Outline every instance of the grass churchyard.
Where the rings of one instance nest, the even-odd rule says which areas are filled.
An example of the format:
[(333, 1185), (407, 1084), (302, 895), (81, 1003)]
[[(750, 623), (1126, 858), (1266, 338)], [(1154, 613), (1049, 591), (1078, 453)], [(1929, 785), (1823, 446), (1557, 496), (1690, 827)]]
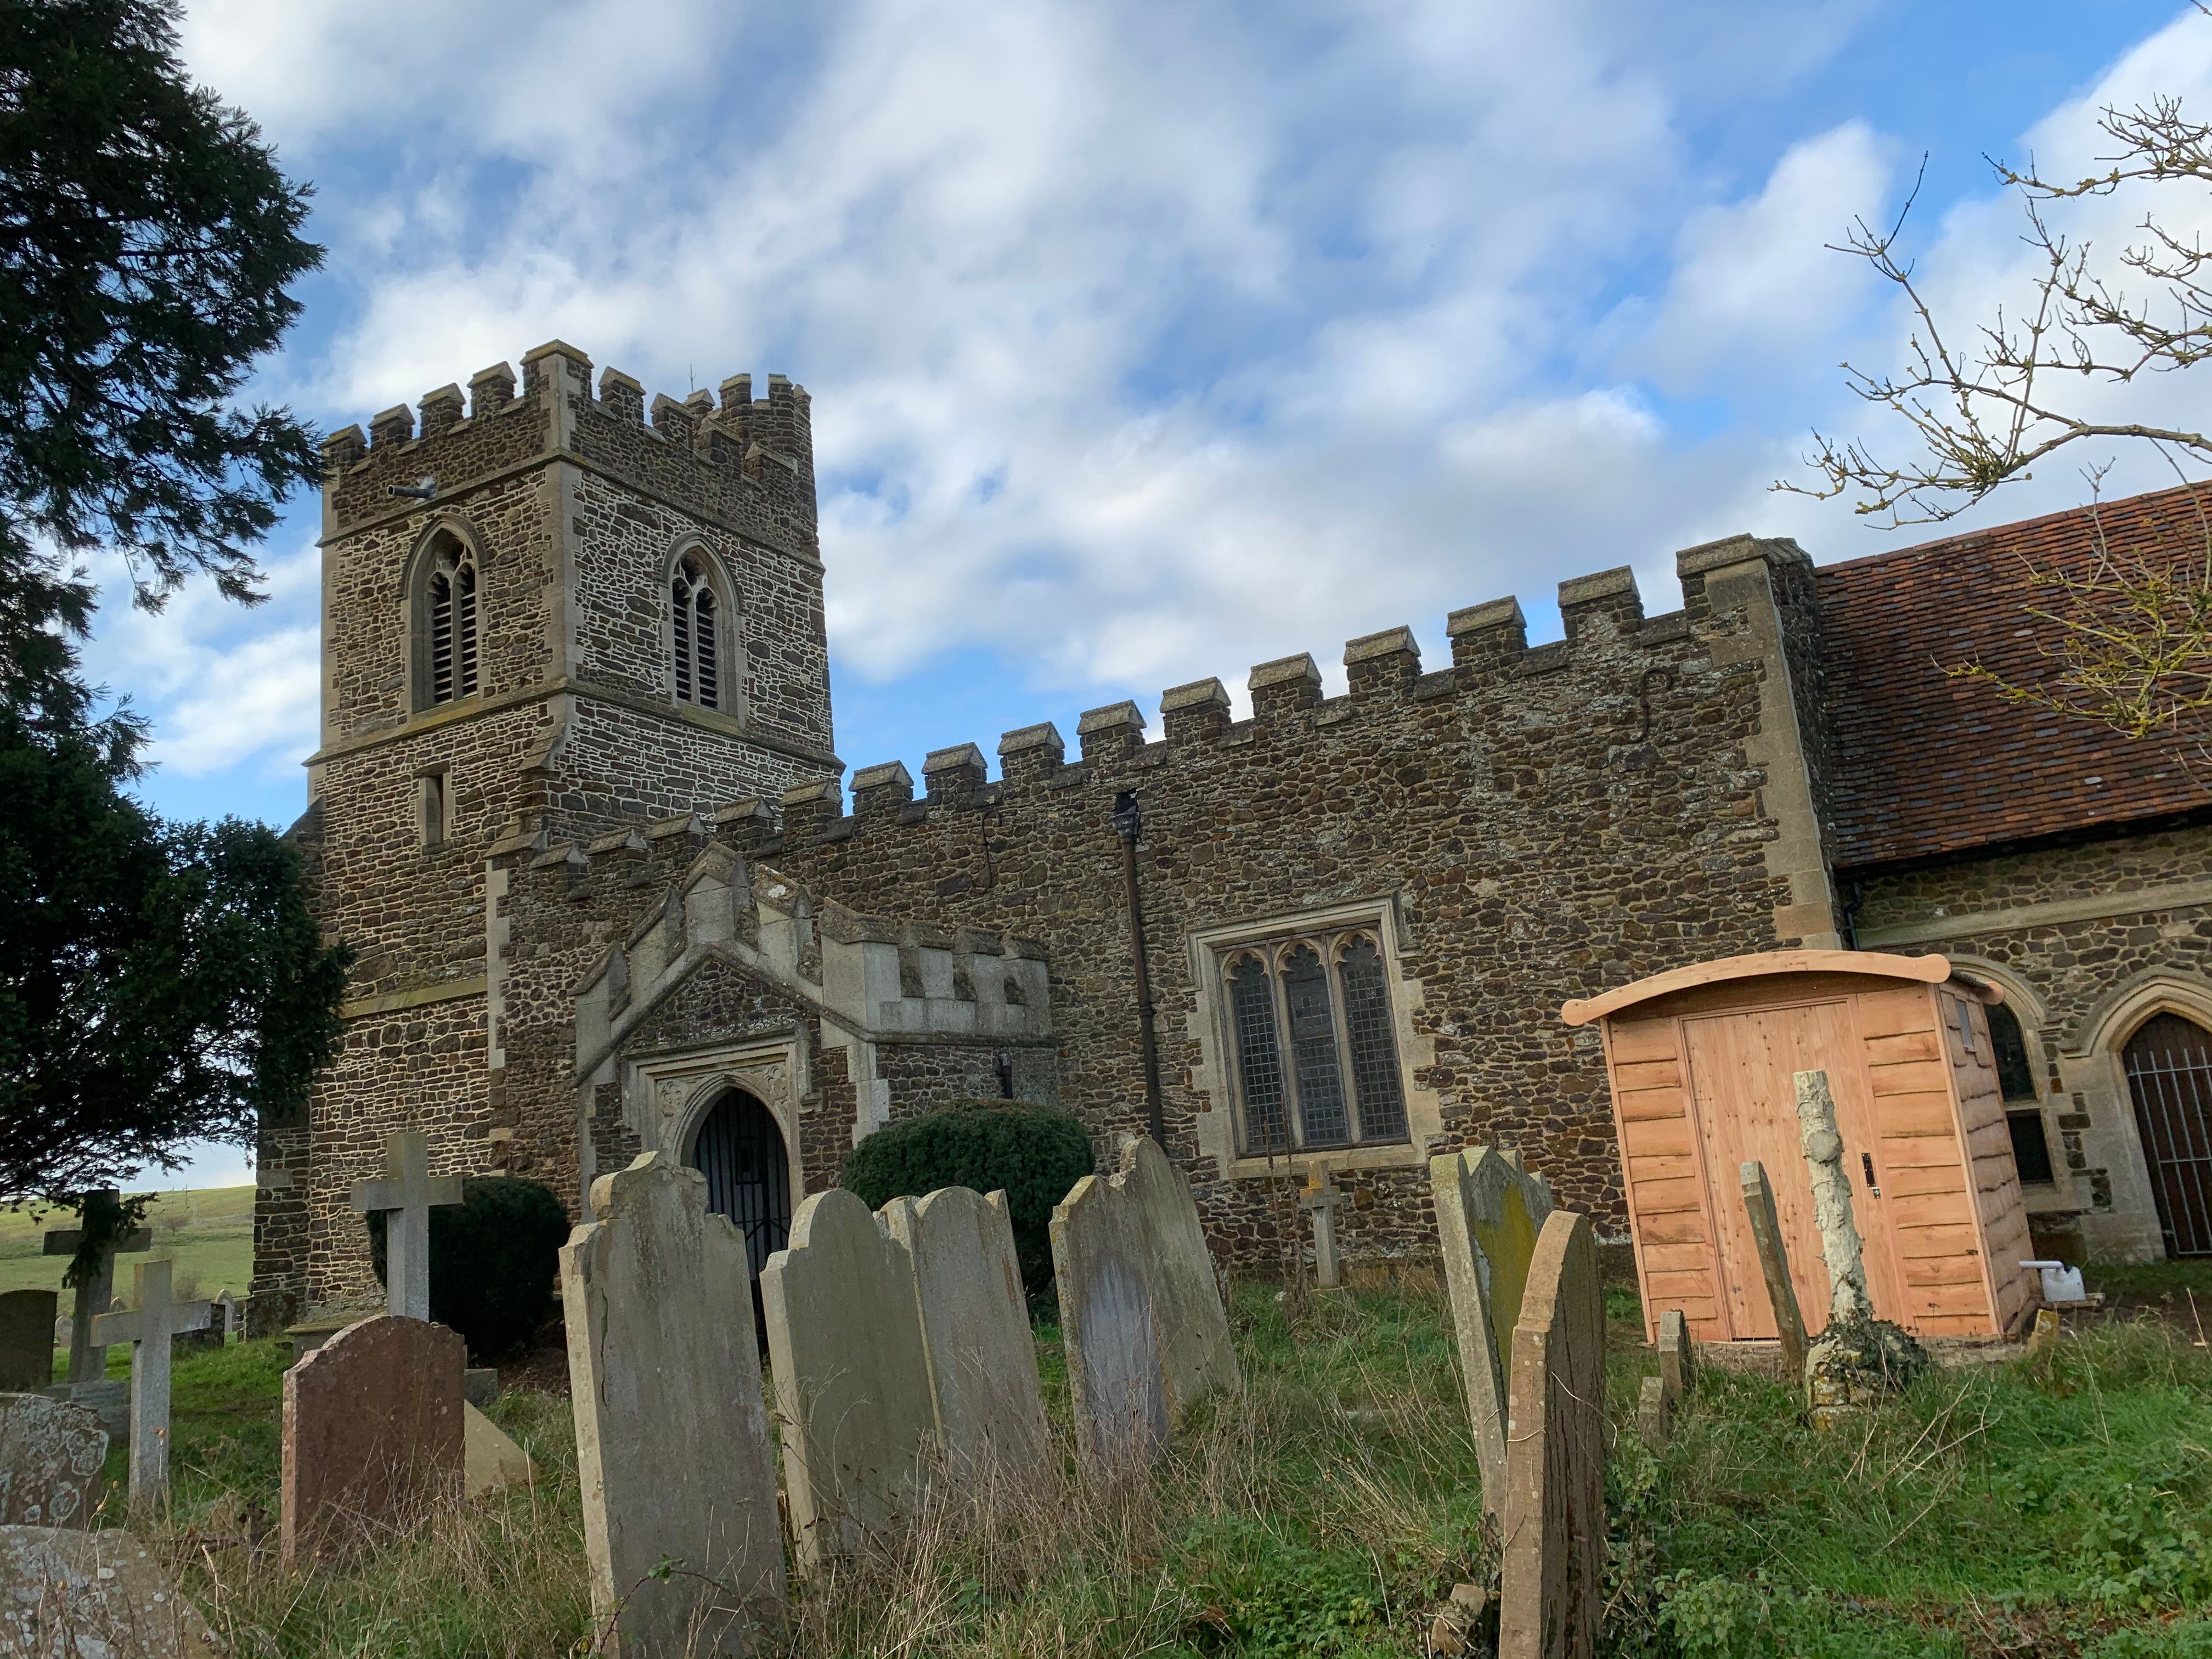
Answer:
[[(1656, 1455), (1634, 1430), (1642, 1380), (1659, 1370), (1632, 1288), (1605, 1288), (1607, 1547), (1601, 1654), (2081, 1655), (2103, 1659), (2212, 1653), (2212, 1459), (2203, 1450), (2212, 1365), (2192, 1309), (2212, 1309), (2212, 1269), (2178, 1263), (2118, 1273), (2102, 1315), (2073, 1317), (2055, 1342), (1994, 1362), (1939, 1368), (1885, 1410), (1841, 1432), (1811, 1428), (1798, 1391), (1765, 1377), (1703, 1366)], [(1194, 1406), (1154, 1463), (1091, 1479), (1079, 1456), (1061, 1331), (1033, 1330), (1051, 1446), (1035, 1469), (961, 1511), (933, 1499), (829, 1571), (792, 1573), (789, 1626), (765, 1650), (795, 1654), (1399, 1655), (1490, 1650), (1495, 1626), (1441, 1633), (1435, 1617), (1458, 1584), (1496, 1584), (1499, 1534), (1487, 1518), (1448, 1299), (1427, 1283), (1298, 1295), (1254, 1281), (1234, 1289), (1227, 1313), (1243, 1389)], [(280, 1551), (281, 1401), (289, 1345), (264, 1340), (177, 1352), (168, 1512), (142, 1534), (237, 1656), (582, 1654), (595, 1638), (572, 1413), (555, 1368), (528, 1367), (488, 1413), (534, 1460), (534, 1485), (427, 1508), (344, 1559), (284, 1569)], [(121, 1524), (128, 1492), (117, 1448), (102, 1522)]]

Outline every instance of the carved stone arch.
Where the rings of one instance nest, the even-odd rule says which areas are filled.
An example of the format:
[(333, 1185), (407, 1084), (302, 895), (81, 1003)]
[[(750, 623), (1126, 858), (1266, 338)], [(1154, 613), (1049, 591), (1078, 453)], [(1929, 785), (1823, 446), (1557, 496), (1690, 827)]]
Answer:
[(1988, 983), (2002, 991), (2004, 1005), (2012, 1009), (2027, 1035), (2053, 1043), (2057, 1039), (2047, 1006), (2034, 987), (2011, 967), (1976, 955), (1951, 951), (1945, 952), (1947, 959), (1967, 978)]
[(744, 1094), (761, 1103), (783, 1139), (789, 1186), (789, 1206), (793, 1212), (804, 1198), (804, 1161), (795, 1103), (790, 1089), (774, 1086), (778, 1078), (789, 1079), (793, 1060), (787, 1053), (765, 1057), (748, 1055), (746, 1063), (719, 1066), (702, 1075), (669, 1121), (662, 1144), (678, 1162), (694, 1167), (698, 1139), (710, 1114), (732, 1092)]
[[(674, 700), (735, 718), (744, 716), (744, 655), (742, 644), (744, 600), (725, 561), (702, 536), (688, 532), (672, 544), (660, 569), (664, 690)], [(706, 623), (702, 651), (702, 617)]]
[[(446, 702), (480, 695), (483, 690), (483, 649), (489, 626), (483, 580), (487, 562), (483, 540), (465, 517), (448, 513), (438, 514), (422, 528), (401, 569), (401, 599), (406, 629), (406, 697), (410, 713), (421, 714)], [(468, 586), (466, 639), (459, 637), (465, 625), (458, 612), (453, 619), (455, 634), (441, 673), (437, 583), (443, 578), (458, 581), (465, 571)], [(458, 597), (449, 596), (447, 602), (458, 607)]]
[(2140, 1027), (2159, 1013), (2174, 1013), (2212, 1032), (2212, 981), (2166, 969), (2154, 969), (2123, 981), (2083, 1015), (2061, 1041), (2064, 1053), (2076, 1056), (2103, 1054), (2117, 1054)]

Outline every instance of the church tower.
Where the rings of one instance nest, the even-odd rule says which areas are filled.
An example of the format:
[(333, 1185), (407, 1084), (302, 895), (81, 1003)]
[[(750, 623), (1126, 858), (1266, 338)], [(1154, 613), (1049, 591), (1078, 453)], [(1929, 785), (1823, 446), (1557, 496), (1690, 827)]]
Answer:
[(525, 356), (520, 394), (506, 363), (423, 397), (328, 439), (324, 503), (320, 744), (309, 763), (310, 808), (294, 834), (308, 861), (325, 933), (355, 949), (343, 1048), (301, 1121), (264, 1125), (257, 1215), (256, 1323), (269, 1329), (283, 1310), (362, 1291), (350, 1184), (374, 1174), (385, 1134), (403, 1127), (429, 1131), (441, 1172), (514, 1168), (561, 1183), (526, 1154), (495, 1155), (516, 1133), (500, 1109), (502, 926), (490, 849), (519, 838), (581, 841), (836, 774), (807, 393), (778, 375), (758, 399), (746, 374), (680, 400), (654, 397), (617, 369), (593, 378), (588, 357), (557, 340)]

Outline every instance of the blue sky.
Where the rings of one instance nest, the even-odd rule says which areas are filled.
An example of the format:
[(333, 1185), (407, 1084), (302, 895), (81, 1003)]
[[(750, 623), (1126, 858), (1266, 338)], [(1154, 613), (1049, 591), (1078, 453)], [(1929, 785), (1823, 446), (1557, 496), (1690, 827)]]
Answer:
[[(2212, 21), (2172, 3), (1542, 5), (831, 3), (801, 8), (699, 0), (324, 3), (208, 0), (188, 8), (185, 48), (195, 73), (259, 118), (289, 170), (316, 183), (313, 233), (331, 251), (299, 329), (255, 390), (336, 428), (559, 337), (676, 396), (741, 371), (789, 374), (813, 394), (840, 755), (854, 768), (1056, 719), (1217, 673), (1239, 696), (1250, 663), (1309, 649), (1338, 685), (1343, 640), (1404, 622), (1440, 661), (1448, 610), (1516, 592), (1542, 638), (1559, 579), (1630, 563), (1653, 611), (1673, 606), (1673, 550), (1741, 529), (1796, 535), (1823, 562), (1895, 544), (1844, 507), (1769, 492), (1801, 468), (1809, 428), (1869, 431), (1836, 366), (1894, 362), (1903, 325), (1890, 296), (1826, 241), (1895, 209), (1928, 156), (1911, 239), (1938, 299), (1975, 316), (2020, 289), (2025, 252), (1983, 155), (2086, 161), (2094, 107), (2165, 89), (2212, 105)], [(249, 612), (194, 587), (149, 617), (111, 596), (89, 663), (155, 721), (147, 799), (173, 815), (296, 817), (315, 727), (316, 507), (300, 501), (265, 547), (270, 601)], [(2004, 495), (1983, 522), (2073, 504), (2087, 489), (2071, 465)], [(2124, 235), (2130, 206), (2084, 209), (2083, 229)], [(2108, 489), (2164, 481), (2124, 466)], [(2172, 384), (2136, 395), (2180, 408)]]

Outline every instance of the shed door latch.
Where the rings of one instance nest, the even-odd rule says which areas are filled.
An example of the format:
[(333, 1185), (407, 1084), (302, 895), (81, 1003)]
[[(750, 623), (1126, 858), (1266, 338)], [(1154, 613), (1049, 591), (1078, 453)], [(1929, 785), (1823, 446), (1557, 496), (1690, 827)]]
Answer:
[(1877, 1182), (1870, 1152), (1862, 1152), (1863, 1170), (1866, 1184), (1871, 1194), (1877, 1198), (1881, 1197), (1881, 1190)]

